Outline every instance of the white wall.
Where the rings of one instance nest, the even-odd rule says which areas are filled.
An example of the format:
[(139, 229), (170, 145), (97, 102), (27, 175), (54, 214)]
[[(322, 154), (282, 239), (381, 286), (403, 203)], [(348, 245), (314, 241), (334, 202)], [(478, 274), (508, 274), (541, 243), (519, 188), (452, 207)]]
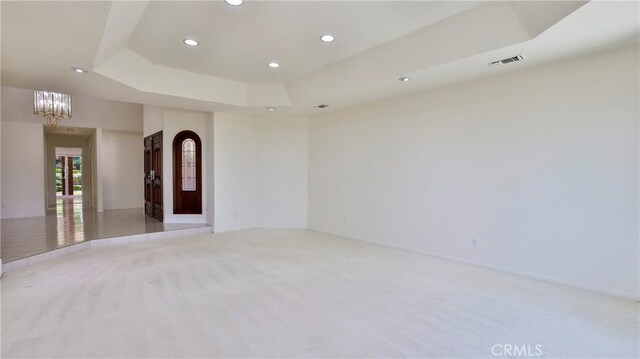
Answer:
[(164, 123), (164, 110), (162, 107), (149, 105), (143, 105), (143, 136), (146, 137), (156, 133), (163, 130)]
[(13, 218), (43, 216), (45, 212), (45, 192), (44, 161), (44, 132), (41, 124), (36, 124), (6, 121), (3, 115), (1, 135), (2, 175), (1, 191), (2, 195), (1, 214), (2, 218)]
[(258, 169), (256, 199), (256, 227), (274, 227), (307, 228), (307, 178), (308, 174), (307, 143), (307, 136), (308, 130), (306, 117), (266, 117), (256, 119), (257, 129), (257, 139)]
[(254, 202), (257, 194), (257, 178), (258, 174), (257, 161), (257, 147), (255, 141), (256, 126), (254, 118), (245, 116), (220, 112), (215, 112), (214, 117), (214, 145), (215, 221), (215, 231), (218, 232), (246, 228), (252, 228), (256, 226), (256, 214)]
[[(32, 188), (30, 193), (20, 198), (24, 203), (20, 206), (21, 210), (15, 209), (15, 205), (3, 212), (2, 217), (15, 216), (17, 212), (26, 213), (30, 216), (38, 216), (43, 215), (46, 201), (45, 194), (45, 149), (43, 131), (44, 119), (33, 114), (33, 90), (7, 87), (1, 87), (1, 111), (2, 123), (6, 128), (2, 136), (12, 139), (11, 146), (22, 137), (20, 145), (29, 144), (29, 150), (39, 148), (40, 155), (31, 157), (27, 166), (31, 169), (28, 173), (30, 179), (39, 177), (43, 188), (36, 189)], [(102, 179), (100, 175), (101, 159), (100, 147), (102, 140), (102, 129), (136, 132), (143, 132), (142, 105), (92, 98), (73, 94), (73, 118), (62, 121), (62, 126), (85, 128), (96, 128), (96, 133), (90, 139), (92, 165), (92, 206), (99, 211), (103, 210), (102, 197)], [(18, 182), (11, 180), (2, 186), (4, 193), (19, 193), (23, 191), (24, 182)], [(8, 171), (2, 171), (5, 178), (18, 176), (10, 173), (12, 162), (5, 162), (3, 157), (2, 167)], [(17, 125), (4, 125), (9, 122), (20, 124)], [(36, 213), (35, 208), (43, 209)], [(37, 137), (39, 142), (33, 142)], [(16, 202), (10, 198), (11, 203)]]
[[(0, 218), (2, 218), (2, 207), (4, 207), (2, 200), (2, 167), (0, 163)], [(2, 136), (1, 115), (1, 111), (0, 114), (0, 159), (1, 161), (2, 151)], [(2, 261), (0, 257), (0, 276), (1, 278), (3, 272), (2, 265)], [(0, 234), (0, 253), (1, 255), (1, 241), (2, 237)], [(0, 99), (2, 96), (2, 91), (0, 87)], [(1, 234), (1, 220), (0, 222), (0, 232)]]
[[(61, 126), (67, 126), (85, 128), (101, 128), (124, 131), (142, 132), (143, 128), (142, 115), (142, 105), (94, 98), (72, 94), (72, 118), (62, 121)], [(2, 121), (12, 121), (27, 122), (41, 125), (46, 122), (43, 118), (33, 114), (33, 91), (28, 89), (2, 87), (1, 97)]]
[[(280, 118), (276, 117), (251, 117), (220, 112), (210, 113), (156, 107), (144, 105), (144, 120), (145, 136), (163, 130), (164, 200), (164, 222), (169, 223), (210, 223), (218, 232), (245, 228), (264, 227), (280, 227), (307, 228), (307, 120), (303, 117)], [(203, 215), (173, 215), (173, 160), (172, 145), (175, 135), (182, 130), (192, 130), (200, 136), (203, 147)]]
[(214, 141), (215, 231), (224, 231), (257, 227), (283, 227), (306, 228), (307, 220), (307, 120), (303, 117), (290, 118), (264, 117), (257, 118), (220, 112), (216, 112), (214, 118)]
[(203, 165), (206, 167), (208, 175), (205, 185), (208, 190), (205, 198), (206, 202), (207, 215), (206, 222), (215, 229), (215, 166), (214, 143), (215, 139), (214, 124), (214, 113), (208, 113), (205, 125), (205, 137), (207, 145), (205, 148), (207, 154), (206, 161), (203, 158)]
[(639, 119), (638, 46), (410, 96), (311, 117), (309, 125), (309, 226), (314, 229), (470, 262), (530, 276), (635, 298), (640, 297), (639, 290)]
[(174, 214), (173, 201), (173, 140), (176, 134), (184, 130), (190, 130), (196, 133), (200, 138), (203, 146), (202, 159), (202, 164), (207, 163), (207, 147), (206, 122), (209, 118), (207, 113), (202, 112), (164, 108), (163, 143), (163, 173), (164, 177), (163, 181), (164, 211), (164, 223), (207, 223), (207, 214), (206, 203), (208, 189), (205, 185), (207, 182), (207, 167), (202, 168), (202, 176), (203, 190), (202, 194), (203, 212), (201, 215), (196, 215)]
[(141, 132), (128, 132), (105, 130), (102, 133), (102, 147), (104, 155), (102, 159), (103, 197), (104, 210), (135, 208), (143, 208), (144, 204), (143, 183), (144, 168), (143, 155), (143, 138)]
[(101, 166), (102, 150), (102, 129), (97, 129), (92, 135), (90, 139), (90, 157), (92, 165), (91, 168), (91, 204), (93, 209), (99, 212), (103, 212), (104, 207), (103, 204), (103, 186)]

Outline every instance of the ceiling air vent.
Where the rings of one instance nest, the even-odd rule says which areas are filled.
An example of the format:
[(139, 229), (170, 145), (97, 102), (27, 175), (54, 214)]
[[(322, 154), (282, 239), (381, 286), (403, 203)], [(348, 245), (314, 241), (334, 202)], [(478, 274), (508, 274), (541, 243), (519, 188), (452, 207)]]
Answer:
[(323, 109), (328, 107), (330, 106), (326, 104), (322, 104), (315, 107), (318, 108)]
[(498, 67), (509, 63), (521, 61), (525, 58), (521, 55), (517, 55), (517, 56), (512, 57), (496, 61), (489, 63), (489, 65), (493, 67)]

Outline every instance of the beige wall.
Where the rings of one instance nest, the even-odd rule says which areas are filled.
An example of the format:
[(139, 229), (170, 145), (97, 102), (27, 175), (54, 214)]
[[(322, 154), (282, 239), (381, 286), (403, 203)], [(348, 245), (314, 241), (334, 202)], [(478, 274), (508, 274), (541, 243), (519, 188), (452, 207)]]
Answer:
[(203, 112), (173, 109), (165, 108), (163, 115), (163, 172), (164, 176), (163, 183), (164, 189), (163, 193), (164, 197), (164, 222), (169, 223), (207, 223), (207, 197), (208, 189), (206, 185), (208, 172), (206, 167), (202, 168), (202, 182), (203, 186), (202, 199), (202, 215), (173, 214), (173, 140), (176, 134), (184, 130), (190, 130), (198, 134), (202, 142), (202, 163), (207, 164), (208, 153), (207, 149), (209, 145), (207, 141), (206, 130), (206, 123), (209, 118), (207, 113)]
[(307, 177), (308, 173), (307, 138), (307, 117), (284, 117), (274, 116), (256, 119), (257, 169), (258, 173), (256, 195), (256, 227), (274, 227), (307, 228)]
[(164, 124), (164, 110), (161, 106), (143, 105), (143, 136), (146, 137), (156, 133), (163, 130)]
[[(0, 218), (2, 218), (2, 207), (4, 207), (2, 204), (2, 189), (1, 191), (2, 185), (2, 167), (0, 164)], [(0, 114), (0, 159), (1, 161), (2, 149), (2, 137), (1, 112)], [(0, 276), (2, 276), (2, 261), (0, 258)], [(0, 253), (1, 255), (1, 241), (2, 237), (0, 234)], [(0, 99), (2, 96), (2, 91), (0, 87)], [(0, 222), (0, 232), (1, 234), (1, 220)]]
[(257, 227), (278, 227), (307, 228), (307, 119), (303, 117), (253, 117), (219, 112), (214, 114), (214, 145), (215, 231), (224, 231)]
[(257, 157), (255, 138), (255, 118), (251, 117), (221, 112), (215, 112), (214, 117), (214, 173), (215, 231), (217, 232), (247, 228), (252, 228), (256, 226), (256, 210), (254, 205), (257, 192), (257, 182), (258, 178)]
[(104, 208), (103, 201), (103, 186), (102, 173), (99, 158), (101, 158), (102, 144), (102, 129), (98, 128), (92, 135), (90, 139), (91, 157), (91, 162), (94, 164), (91, 168), (91, 181), (92, 185), (91, 189), (91, 203), (93, 209), (99, 212), (103, 212)]
[(206, 222), (212, 226), (215, 230), (215, 155), (215, 125), (214, 121), (215, 113), (207, 113), (207, 117), (205, 125), (205, 138), (208, 145), (206, 150), (207, 152), (206, 160), (202, 161), (207, 170), (207, 180), (204, 182), (207, 189), (206, 202), (207, 213), (206, 216)]
[(103, 204), (104, 210), (108, 210), (132, 208), (143, 208), (144, 204), (143, 183), (144, 166), (143, 157), (143, 138), (141, 132), (130, 132), (102, 130), (102, 164), (101, 168), (103, 183)]
[[(72, 95), (72, 118), (63, 121), (62, 126), (66, 126), (86, 128), (100, 128), (123, 131), (142, 132), (142, 105), (94, 98), (76, 95)], [(1, 99), (2, 115), (2, 121), (25, 122), (37, 124), (44, 124), (44, 119), (33, 114), (33, 91), (28, 89), (2, 87)]]
[(640, 297), (639, 222), (639, 90), (638, 46), (535, 68), (410, 96), (312, 116), (309, 126), (309, 226), (314, 229), (483, 265), (497, 269), (634, 298)]
[(5, 121), (3, 116), (1, 135), (2, 175), (1, 190), (2, 194), (1, 213), (2, 218), (13, 218), (43, 216), (45, 212), (45, 203), (44, 150), (44, 134), (42, 125), (37, 124)]
[[(2, 87), (1, 96), (2, 137), (7, 139), (1, 146), (10, 152), (3, 151), (2, 172), (3, 181), (2, 190), (4, 207), (2, 211), (2, 218), (21, 216), (43, 216), (47, 201), (46, 194), (46, 169), (43, 119), (33, 114), (33, 99), (32, 90), (6, 87)], [(103, 159), (116, 160), (101, 148), (103, 129), (108, 130), (139, 133), (141, 137), (143, 129), (142, 105), (98, 99), (73, 95), (73, 118), (62, 121), (62, 126), (95, 129), (96, 133), (91, 138), (89, 142), (92, 162), (91, 177), (91, 203), (98, 211), (102, 210), (103, 183), (101, 167)], [(22, 163), (8, 156), (21, 147), (28, 148), (22, 156)], [(129, 182), (132, 175), (128, 172), (111, 171), (123, 177), (118, 179), (110, 178), (118, 182)], [(130, 154), (124, 155), (121, 152), (123, 164), (131, 161)], [(122, 205), (116, 194), (114, 207)], [(142, 158), (142, 145), (136, 152)], [(20, 180), (20, 176), (29, 177), (26, 181)], [(16, 197), (20, 192), (22, 197)]]

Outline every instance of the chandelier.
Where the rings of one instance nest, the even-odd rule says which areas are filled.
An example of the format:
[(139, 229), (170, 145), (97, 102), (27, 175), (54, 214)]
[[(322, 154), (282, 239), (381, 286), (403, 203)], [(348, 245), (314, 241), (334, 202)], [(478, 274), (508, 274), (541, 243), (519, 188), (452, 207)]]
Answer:
[(39, 90), (34, 90), (34, 114), (44, 117), (47, 121), (47, 124), (51, 127), (58, 127), (60, 120), (71, 118), (71, 95), (67, 94), (58, 93)]

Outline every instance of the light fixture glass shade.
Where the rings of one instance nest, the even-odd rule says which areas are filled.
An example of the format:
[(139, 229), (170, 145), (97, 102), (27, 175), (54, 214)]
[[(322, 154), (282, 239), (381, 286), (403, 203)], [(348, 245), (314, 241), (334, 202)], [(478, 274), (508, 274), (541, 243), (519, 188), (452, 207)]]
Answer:
[(44, 117), (47, 120), (47, 124), (51, 127), (57, 127), (61, 120), (71, 118), (71, 95), (67, 94), (58, 93), (39, 90), (34, 90), (34, 114)]

